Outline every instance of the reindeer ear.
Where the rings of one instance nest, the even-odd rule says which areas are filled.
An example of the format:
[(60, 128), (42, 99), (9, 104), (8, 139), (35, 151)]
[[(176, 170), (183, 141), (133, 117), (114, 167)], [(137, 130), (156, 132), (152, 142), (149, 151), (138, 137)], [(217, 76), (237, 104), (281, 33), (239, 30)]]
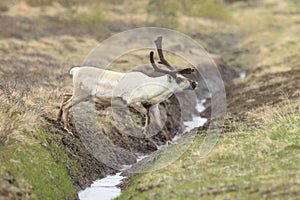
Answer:
[(181, 74), (190, 74), (195, 71), (194, 70), (193, 68), (184, 68), (186, 69), (179, 70), (178, 73)]

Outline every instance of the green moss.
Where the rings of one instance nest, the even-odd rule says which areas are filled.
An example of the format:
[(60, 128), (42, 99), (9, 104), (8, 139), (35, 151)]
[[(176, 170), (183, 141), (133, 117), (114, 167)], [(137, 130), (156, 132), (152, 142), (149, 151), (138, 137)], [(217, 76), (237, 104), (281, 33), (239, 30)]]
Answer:
[(25, 0), (26, 3), (31, 6), (42, 6), (51, 5), (53, 2), (53, 0)]
[[(159, 16), (163, 15), (164, 16), (174, 16), (178, 14), (178, 13), (182, 13), (186, 15), (198, 17), (203, 17), (217, 19), (224, 19), (226, 20), (230, 18), (230, 13), (223, 0), (189, 0), (181, 1), (166, 0), (162, 1), (151, 1), (148, 6), (148, 10), (149, 14), (153, 14)], [(167, 21), (167, 19), (164, 20)]]
[(163, 1), (151, 1), (148, 3), (147, 10), (150, 17), (150, 25), (175, 29), (179, 26), (179, 21), (178, 19), (180, 14), (196, 17), (201, 17), (222, 20), (227, 20), (231, 18), (230, 11), (226, 6), (223, 0), (189, 0), (181, 1), (165, 0)]
[(33, 142), (32, 144), (21, 144), (15, 143), (8, 146), (1, 146), (1, 166), (2, 164), (1, 174), (5, 174), (6, 171), (9, 171), (14, 180), (13, 185), (21, 191), (20, 194), (16, 193), (15, 195), (20, 195), (25, 199), (72, 199), (77, 198), (77, 194), (72, 182), (69, 174), (64, 165), (64, 164), (68, 159), (65, 153), (57, 146), (53, 145), (49, 146), (48, 142), (43, 139), (47, 138), (45, 131), (39, 131), (39, 135), (40, 141), (37, 143)]
[(223, 0), (196, 0), (198, 1), (192, 0), (183, 1), (183, 3), (185, 8), (182, 13), (192, 16), (201, 17), (205, 17), (215, 19), (221, 19), (226, 20), (230, 19), (230, 13), (228, 9), (227, 9)]
[(300, 123), (299, 119), (295, 118), (287, 118), (284, 120), (285, 121), (280, 123), (280, 126), (275, 126), (273, 125), (268, 132), (268, 137), (269, 135), (270, 139), (274, 140), (289, 141), (294, 143), (295, 144), (299, 144), (299, 138), (300, 136), (294, 132), (299, 131)]
[(96, 6), (90, 9), (89, 12), (85, 12), (76, 14), (73, 21), (74, 25), (77, 25), (81, 27), (90, 28), (98, 28), (103, 26), (103, 18), (104, 20), (103, 10), (105, 10), (106, 9), (101, 7), (103, 6), (96, 5)]
[(34, 7), (43, 6), (47, 6), (51, 5), (55, 2), (57, 2), (66, 7), (79, 6), (77, 5), (87, 3), (93, 1), (93, 0), (84, 1), (82, 0), (25, 0), (25, 2), (29, 5)]

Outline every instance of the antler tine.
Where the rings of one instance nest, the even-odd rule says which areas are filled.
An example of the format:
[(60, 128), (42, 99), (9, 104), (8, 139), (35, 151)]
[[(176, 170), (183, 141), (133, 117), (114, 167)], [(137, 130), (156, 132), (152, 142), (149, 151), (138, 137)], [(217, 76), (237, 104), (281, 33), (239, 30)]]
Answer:
[[(166, 66), (170, 71), (165, 70), (161, 69), (159, 69), (157, 65), (154, 63), (153, 54), (154, 54), (152, 51), (152, 58), (153, 60), (152, 65), (156, 71), (160, 71), (160, 72), (172, 74), (172, 76), (176, 76), (176, 73), (181, 74), (191, 74), (195, 70), (191, 68), (181, 69), (183, 70), (177, 70), (170, 64), (168, 62), (164, 57), (162, 49), (162, 36), (160, 36), (154, 41), (156, 46), (160, 61), (159, 59), (158, 63), (161, 64), (162, 64)], [(151, 51), (150, 53), (150, 62), (151, 60)]]
[(150, 61), (155, 71), (164, 73), (169, 74), (174, 77), (176, 77), (176, 73), (175, 72), (162, 69), (158, 68), (159, 67), (155, 64), (154, 57), (154, 53), (152, 50), (150, 53)]
[(158, 63), (165, 65), (168, 69), (173, 70), (175, 70), (175, 68), (169, 64), (167, 60), (164, 57), (162, 49), (162, 36), (160, 36), (154, 41), (157, 48), (157, 50), (160, 60)]
[(155, 71), (160, 71), (161, 69), (160, 70), (156, 64), (155, 65), (154, 57), (154, 53), (152, 50), (150, 53), (150, 61)]

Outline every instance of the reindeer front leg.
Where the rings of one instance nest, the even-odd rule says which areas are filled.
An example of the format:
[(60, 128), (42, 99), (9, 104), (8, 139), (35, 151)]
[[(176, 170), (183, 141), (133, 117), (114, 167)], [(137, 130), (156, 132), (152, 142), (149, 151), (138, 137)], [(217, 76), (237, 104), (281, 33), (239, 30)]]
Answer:
[(153, 105), (150, 109), (150, 112), (153, 114), (155, 121), (160, 128), (164, 135), (166, 139), (167, 143), (174, 144), (175, 144), (172, 140), (172, 139), (168, 133), (166, 127), (163, 123), (161, 117), (159, 108), (159, 104), (157, 104)]
[(143, 129), (143, 134), (145, 137), (146, 130), (150, 122), (150, 118), (149, 113), (150, 106), (146, 106), (139, 102), (135, 104), (134, 105), (134, 109), (135, 109), (139, 112), (143, 114), (144, 114), (145, 118), (145, 123)]
[(70, 109), (74, 106), (80, 103), (80, 102), (87, 101), (93, 97), (90, 95), (84, 95), (80, 97), (74, 98), (73, 94), (69, 99), (64, 102), (61, 109), (62, 109), (63, 114), (63, 118), (64, 128), (68, 133), (72, 134), (72, 133), (69, 128), (69, 120), (68, 122), (69, 117)]

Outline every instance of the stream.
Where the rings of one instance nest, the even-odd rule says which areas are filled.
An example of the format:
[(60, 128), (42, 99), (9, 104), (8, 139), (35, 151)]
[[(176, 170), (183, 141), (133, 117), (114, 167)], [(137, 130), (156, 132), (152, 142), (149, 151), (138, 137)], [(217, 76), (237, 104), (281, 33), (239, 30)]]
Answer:
[[(82, 200), (109, 200), (113, 199), (117, 197), (121, 194), (121, 189), (116, 186), (121, 183), (124, 178), (126, 178), (127, 177), (121, 175), (122, 171), (114, 175), (110, 175), (105, 177), (106, 178), (99, 179), (93, 182), (90, 187), (78, 192), (79, 199)], [(179, 139), (183, 134), (188, 132), (197, 127), (199, 127), (203, 125), (207, 120), (206, 118), (202, 118), (199, 116), (193, 115), (191, 121), (186, 121), (183, 123), (185, 126), (183, 133), (177, 135), (173, 138), (173, 142)], [(202, 100), (197, 103), (195, 108), (199, 113), (203, 111), (205, 108), (204, 106), (205, 100)], [(147, 155), (143, 155), (143, 156), (138, 157), (137, 162), (138, 162), (144, 158), (148, 156)], [(132, 166), (125, 166), (123, 170), (130, 168)], [(162, 146), (157, 147), (161, 149)]]

